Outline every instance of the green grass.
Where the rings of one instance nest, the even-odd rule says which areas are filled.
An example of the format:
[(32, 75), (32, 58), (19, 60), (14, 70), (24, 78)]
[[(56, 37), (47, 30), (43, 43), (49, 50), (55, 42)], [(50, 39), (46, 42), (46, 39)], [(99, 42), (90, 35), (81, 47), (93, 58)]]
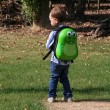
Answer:
[[(47, 58), (46, 61), (42, 61), (43, 53), (44, 55), (47, 51), (45, 48), (46, 37), (34, 35), (33, 36), (29, 36), (23, 35), (19, 33), (16, 33), (12, 34), (8, 34), (0, 35), (0, 109), (3, 110), (46, 110), (45, 105), (44, 107), (43, 102), (47, 100), (48, 94), (47, 96), (48, 91), (49, 73), (49, 58)], [(69, 77), (74, 97), (75, 100), (110, 100), (110, 54), (110, 41), (105, 39), (97, 40), (91, 40), (91, 39), (88, 41), (85, 39), (78, 42), (79, 50), (79, 56), (71, 66), (70, 69), (69, 73)], [(62, 91), (63, 89), (61, 85), (58, 85), (58, 97), (62, 98)]]

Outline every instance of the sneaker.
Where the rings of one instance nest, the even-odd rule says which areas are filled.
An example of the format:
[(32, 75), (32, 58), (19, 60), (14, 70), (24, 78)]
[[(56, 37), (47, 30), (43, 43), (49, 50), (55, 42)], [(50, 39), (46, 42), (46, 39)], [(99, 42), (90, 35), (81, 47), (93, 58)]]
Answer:
[(70, 98), (63, 98), (62, 100), (66, 102), (73, 102), (73, 100), (70, 96)]
[(51, 103), (55, 102), (55, 98), (51, 97), (49, 97), (47, 101), (50, 103)]

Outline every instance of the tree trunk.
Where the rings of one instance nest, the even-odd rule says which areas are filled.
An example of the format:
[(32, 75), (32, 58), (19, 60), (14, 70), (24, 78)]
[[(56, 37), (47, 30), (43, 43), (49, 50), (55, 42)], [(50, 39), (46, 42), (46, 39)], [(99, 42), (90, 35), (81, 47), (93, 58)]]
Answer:
[(40, 19), (40, 25), (43, 27), (45, 27), (49, 25), (49, 0), (42, 0), (41, 5)]
[(40, 16), (39, 20), (35, 20), (34, 19), (33, 24), (32, 28), (31, 28), (34, 33), (38, 32), (39, 30), (40, 32), (42, 27), (47, 27), (49, 24), (49, 16), (48, 18), (49, 14), (49, 1), (47, 0), (42, 0), (41, 4), (40, 5), (40, 9), (41, 7), (40, 12)]
[(78, 2), (76, 12), (76, 16), (80, 18), (82, 18), (84, 15), (85, 8), (86, 0), (78, 0)]
[(74, 2), (75, 4), (74, 0), (65, 0), (65, 4), (67, 9), (68, 14), (68, 18), (71, 19), (73, 17), (74, 13)]

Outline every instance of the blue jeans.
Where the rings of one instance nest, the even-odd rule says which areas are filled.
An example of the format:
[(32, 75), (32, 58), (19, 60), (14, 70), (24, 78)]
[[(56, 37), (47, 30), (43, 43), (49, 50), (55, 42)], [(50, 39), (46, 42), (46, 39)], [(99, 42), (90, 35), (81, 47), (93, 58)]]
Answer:
[(60, 65), (53, 62), (51, 62), (50, 65), (50, 72), (51, 72), (49, 85), (49, 89), (48, 96), (50, 97), (54, 97), (55, 98), (57, 96), (56, 93), (58, 82), (59, 80), (61, 84), (62, 83), (64, 90), (63, 94), (65, 98), (69, 98), (72, 97), (72, 92), (70, 88), (70, 84), (68, 79), (68, 75), (67, 77), (68, 73), (69, 65)]

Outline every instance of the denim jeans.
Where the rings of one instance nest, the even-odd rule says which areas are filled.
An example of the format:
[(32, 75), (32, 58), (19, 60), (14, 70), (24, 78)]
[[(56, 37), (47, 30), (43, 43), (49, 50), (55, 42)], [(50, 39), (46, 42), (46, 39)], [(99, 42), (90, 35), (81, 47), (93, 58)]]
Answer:
[(64, 90), (63, 94), (65, 98), (69, 98), (72, 97), (72, 92), (70, 88), (70, 84), (68, 79), (68, 75), (67, 77), (68, 73), (69, 65), (60, 65), (53, 62), (51, 62), (50, 65), (50, 72), (51, 72), (49, 85), (49, 89), (48, 96), (50, 97), (54, 97), (54, 98), (58, 95), (56, 93), (58, 82), (59, 80), (61, 84), (62, 83)]

